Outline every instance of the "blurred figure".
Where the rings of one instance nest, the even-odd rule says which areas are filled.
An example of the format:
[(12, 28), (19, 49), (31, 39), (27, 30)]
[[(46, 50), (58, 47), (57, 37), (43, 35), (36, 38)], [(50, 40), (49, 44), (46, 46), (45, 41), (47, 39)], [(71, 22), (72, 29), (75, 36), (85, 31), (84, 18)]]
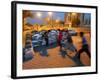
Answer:
[(69, 33), (67, 29), (66, 34), (67, 32), (67, 37), (68, 47), (67, 48), (74, 52), (77, 52), (77, 50), (73, 43), (72, 37)]
[(43, 36), (46, 42), (46, 46), (48, 46), (48, 32), (45, 32)]
[(78, 52), (78, 57), (80, 60), (80, 57), (81, 53), (86, 52), (89, 57), (91, 57), (89, 49), (88, 44), (83, 32), (80, 32), (80, 36), (82, 40), (81, 44), (82, 42), (82, 47)]
[(58, 37), (58, 44), (60, 47), (60, 51), (62, 47), (61, 42), (63, 36), (62, 31), (59, 30)]
[[(47, 44), (48, 46), (48, 41), (47, 32), (46, 32), (40, 36), (42, 37), (37, 39), (41, 39), (43, 40), (39, 40), (39, 46), (38, 46), (35, 48), (37, 52), (40, 52), (38, 53), (42, 56), (47, 56), (48, 57), (47, 47), (46, 49)], [(45, 45), (46, 45), (46, 46), (45, 46)]]
[(73, 52), (77, 52), (77, 50), (73, 43), (72, 37), (71, 36), (68, 31), (69, 30), (66, 30), (66, 34), (64, 36), (63, 34), (62, 45), (62, 50), (61, 54), (64, 58), (66, 54), (67, 56), (67, 53), (68, 51)]

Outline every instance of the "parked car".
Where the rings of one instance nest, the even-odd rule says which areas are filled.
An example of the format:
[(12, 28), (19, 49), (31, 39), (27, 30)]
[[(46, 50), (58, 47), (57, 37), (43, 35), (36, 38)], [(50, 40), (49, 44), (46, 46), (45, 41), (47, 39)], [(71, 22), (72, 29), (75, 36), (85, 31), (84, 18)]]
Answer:
[(47, 31), (43, 30), (39, 32), (41, 33), (39, 34), (43, 35), (45, 35), (43, 34)]
[(77, 32), (76, 32), (73, 30), (68, 30), (68, 31), (71, 36), (77, 36)]
[(50, 31), (52, 35), (53, 34), (57, 35), (58, 33), (58, 31), (56, 30), (52, 30)]

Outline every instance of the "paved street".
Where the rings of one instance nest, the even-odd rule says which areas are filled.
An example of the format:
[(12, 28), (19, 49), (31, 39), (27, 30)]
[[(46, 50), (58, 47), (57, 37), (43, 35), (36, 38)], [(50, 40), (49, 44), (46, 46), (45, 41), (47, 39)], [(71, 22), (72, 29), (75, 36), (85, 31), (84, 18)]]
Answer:
[[(75, 56), (76, 53), (68, 53), (65, 58), (61, 58), (63, 57), (61, 56), (59, 50), (59, 46), (55, 46), (57, 47), (47, 49), (49, 56), (45, 57), (47, 56), (42, 56), (38, 53), (40, 52), (35, 52), (35, 55), (33, 59), (25, 62), (23, 64), (23, 69), (34, 69), (38, 68), (36, 69), (41, 68), (50, 68), (65, 67), (72, 67), (77, 66), (75, 67), (80, 66), (89, 66), (90, 64), (90, 60), (87, 55), (86, 53), (81, 54), (81, 61), (77, 60), (77, 58)], [(81, 45), (80, 41), (80, 37), (79, 36), (76, 36), (72, 37), (75, 47), (76, 45), (77, 50), (79, 50)], [(90, 44), (90, 37), (89, 33), (85, 33), (87, 34), (85, 35), (88, 41), (89, 46)], [(24, 39), (25, 36), (25, 32), (23, 37)], [(24, 40), (23, 43), (24, 45)]]

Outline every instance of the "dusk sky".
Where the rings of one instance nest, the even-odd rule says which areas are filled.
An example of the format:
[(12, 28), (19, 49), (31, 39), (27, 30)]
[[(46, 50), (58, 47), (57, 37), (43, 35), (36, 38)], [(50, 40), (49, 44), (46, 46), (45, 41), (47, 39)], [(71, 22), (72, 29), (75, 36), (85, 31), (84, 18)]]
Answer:
[[(52, 19), (51, 18), (54, 20), (58, 19), (59, 20), (64, 21), (64, 14), (66, 13), (62, 12), (53, 12), (52, 16), (50, 17), (48, 14), (48, 12), (38, 12), (41, 13), (41, 17), (39, 17), (35, 14), (39, 11), (32, 11), (32, 12), (34, 16), (34, 18), (27, 17), (26, 19), (26, 23), (27, 22), (31, 24), (37, 23), (40, 24), (42, 24), (46, 22), (44, 21), (43, 20), (48, 17), (48, 18)], [(85, 14), (85, 19), (90, 19), (91, 15), (88, 13)]]

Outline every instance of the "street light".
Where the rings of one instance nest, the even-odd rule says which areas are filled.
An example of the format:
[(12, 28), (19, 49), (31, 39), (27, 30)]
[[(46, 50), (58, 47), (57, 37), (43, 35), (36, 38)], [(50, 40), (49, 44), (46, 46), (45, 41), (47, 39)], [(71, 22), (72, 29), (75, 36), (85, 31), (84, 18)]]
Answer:
[(53, 28), (53, 22), (52, 18), (53, 12), (48, 12), (49, 17), (51, 17), (51, 25)]
[[(39, 12), (37, 12), (36, 15), (40, 20), (40, 17), (43, 15)], [(37, 31), (39, 31), (39, 24), (37, 27)]]
[(48, 12), (48, 15), (51, 16), (54, 14), (52, 12)]
[(74, 12), (71, 14), (74, 16), (77, 14)]
[(61, 20), (58, 19), (56, 19), (56, 23), (57, 23)]
[(50, 21), (50, 18), (45, 19), (48, 21)]
[(36, 15), (39, 19), (42, 15), (40, 12), (37, 12)]

